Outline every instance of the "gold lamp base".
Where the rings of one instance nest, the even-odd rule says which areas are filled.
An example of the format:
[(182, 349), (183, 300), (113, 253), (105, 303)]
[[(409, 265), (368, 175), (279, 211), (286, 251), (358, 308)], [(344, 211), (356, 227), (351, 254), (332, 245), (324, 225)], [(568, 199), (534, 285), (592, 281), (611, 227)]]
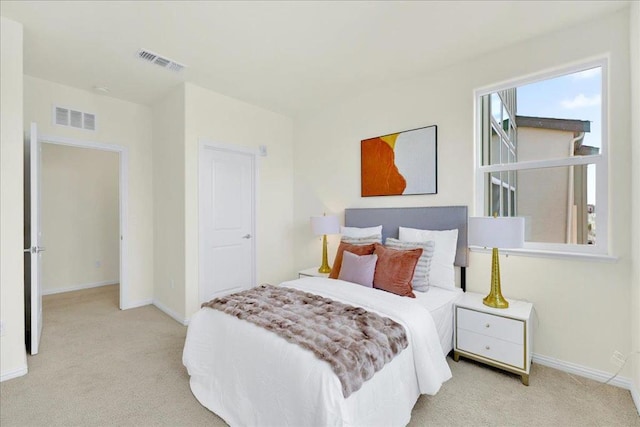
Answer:
[(484, 305), (495, 308), (501, 309), (505, 309), (509, 307), (508, 301), (501, 295), (501, 290), (499, 262), (498, 249), (493, 247), (492, 252), (492, 262), (491, 285), (491, 292), (483, 300)]
[(327, 254), (327, 239), (326, 235), (323, 235), (323, 248), (322, 263), (318, 270), (319, 273), (329, 273), (331, 272), (331, 268), (328, 263)]

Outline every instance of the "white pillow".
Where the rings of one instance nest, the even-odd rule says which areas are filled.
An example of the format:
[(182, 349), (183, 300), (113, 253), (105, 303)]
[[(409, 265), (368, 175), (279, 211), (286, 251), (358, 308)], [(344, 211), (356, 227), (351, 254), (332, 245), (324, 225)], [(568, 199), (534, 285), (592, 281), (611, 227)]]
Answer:
[(435, 241), (434, 253), (429, 274), (429, 285), (445, 288), (455, 288), (455, 275), (454, 264), (457, 245), (458, 229), (440, 231), (436, 230), (423, 230), (403, 227), (399, 227), (399, 240), (407, 242), (416, 242)]
[(358, 238), (363, 238), (373, 236), (382, 236), (382, 225), (381, 226), (361, 228), (357, 227), (349, 227), (341, 226), (340, 231), (343, 237)]

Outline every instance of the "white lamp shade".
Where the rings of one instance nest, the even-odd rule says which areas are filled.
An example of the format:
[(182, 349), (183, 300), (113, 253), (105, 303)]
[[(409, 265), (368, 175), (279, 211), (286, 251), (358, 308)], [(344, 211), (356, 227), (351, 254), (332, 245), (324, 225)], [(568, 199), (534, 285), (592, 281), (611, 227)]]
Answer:
[(523, 217), (469, 217), (469, 245), (491, 248), (521, 248), (524, 244), (524, 240), (525, 222)]
[(331, 215), (327, 215), (323, 216), (311, 216), (311, 224), (312, 230), (315, 235), (338, 234), (340, 230), (340, 225), (337, 216)]

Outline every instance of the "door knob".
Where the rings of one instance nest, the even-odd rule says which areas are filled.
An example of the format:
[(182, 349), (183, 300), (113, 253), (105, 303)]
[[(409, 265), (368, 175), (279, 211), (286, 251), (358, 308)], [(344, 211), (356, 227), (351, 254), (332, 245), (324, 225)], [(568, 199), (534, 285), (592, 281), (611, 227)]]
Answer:
[(251, 238), (251, 234), (247, 234), (241, 237), (244, 239), (249, 239)]

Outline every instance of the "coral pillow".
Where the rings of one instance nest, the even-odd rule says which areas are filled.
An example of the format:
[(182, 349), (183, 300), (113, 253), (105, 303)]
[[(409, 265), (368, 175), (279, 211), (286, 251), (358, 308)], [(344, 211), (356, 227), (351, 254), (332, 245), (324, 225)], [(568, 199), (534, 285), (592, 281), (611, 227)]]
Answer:
[(423, 252), (419, 259), (415, 269), (412, 281), (412, 290), (417, 291), (424, 292), (428, 291), (429, 287), (428, 277), (434, 252), (435, 242), (431, 241), (425, 242), (405, 242), (391, 238), (387, 238), (385, 242), (386, 248), (401, 250), (419, 248), (423, 249)]
[(328, 278), (337, 279), (339, 275), (342, 263), (343, 257), (343, 252), (346, 250), (354, 254), (359, 255), (369, 255), (373, 254), (375, 248), (374, 244), (360, 245), (355, 245), (341, 242), (338, 248), (331, 272), (330, 273)]
[(375, 271), (373, 284), (375, 288), (381, 289), (402, 296), (406, 296), (415, 298), (412, 288), (411, 283), (416, 265), (423, 251), (421, 248), (406, 250), (396, 250), (387, 248), (380, 244), (375, 244), (374, 254), (378, 255), (378, 259)]
[(358, 284), (367, 287), (372, 288), (377, 259), (377, 255), (362, 255), (360, 256), (344, 250), (342, 264), (339, 274), (338, 279)]

